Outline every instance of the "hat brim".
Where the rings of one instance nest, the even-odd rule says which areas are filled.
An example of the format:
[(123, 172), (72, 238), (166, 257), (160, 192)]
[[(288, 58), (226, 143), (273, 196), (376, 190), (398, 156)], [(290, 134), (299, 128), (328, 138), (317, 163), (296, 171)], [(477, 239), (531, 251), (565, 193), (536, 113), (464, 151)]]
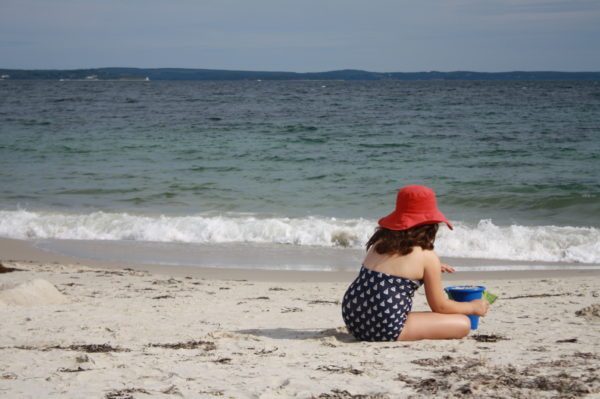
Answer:
[(410, 213), (402, 213), (400, 215), (395, 211), (382, 218), (378, 222), (379, 226), (392, 230), (405, 230), (414, 227), (427, 224), (434, 224), (443, 223), (447, 225), (450, 230), (453, 230), (453, 226), (441, 212), (425, 213), (412, 214)]

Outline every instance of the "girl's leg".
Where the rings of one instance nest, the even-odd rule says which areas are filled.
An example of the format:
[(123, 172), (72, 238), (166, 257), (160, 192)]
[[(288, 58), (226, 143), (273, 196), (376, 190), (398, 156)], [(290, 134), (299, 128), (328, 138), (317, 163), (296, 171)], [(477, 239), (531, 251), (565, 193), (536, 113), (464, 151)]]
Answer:
[(466, 315), (458, 314), (445, 314), (430, 312), (410, 312), (406, 320), (402, 331), (398, 339), (400, 341), (410, 341), (426, 339), (459, 339), (465, 337), (470, 332), (470, 320)]

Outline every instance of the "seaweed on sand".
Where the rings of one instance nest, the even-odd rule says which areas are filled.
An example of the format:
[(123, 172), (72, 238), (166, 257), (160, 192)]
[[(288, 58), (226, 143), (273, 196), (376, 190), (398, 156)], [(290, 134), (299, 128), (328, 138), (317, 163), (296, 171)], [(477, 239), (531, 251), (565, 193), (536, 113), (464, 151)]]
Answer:
[(352, 394), (346, 390), (334, 389), (329, 393), (322, 393), (318, 396), (313, 396), (313, 399), (389, 399), (389, 396), (383, 393), (367, 394)]
[(17, 271), (21, 271), (24, 269), (13, 268), (4, 266), (0, 261), (0, 274), (4, 273), (8, 273)]
[(105, 395), (105, 399), (134, 399), (133, 393), (140, 393), (149, 394), (151, 393), (142, 388), (127, 388), (125, 389), (113, 390), (109, 392)]
[(360, 375), (364, 373), (364, 371), (359, 369), (356, 369), (352, 367), (346, 367), (334, 365), (324, 365), (326, 366), (321, 366), (317, 367), (317, 370), (325, 371), (335, 373), (347, 373), (356, 375)]
[(173, 343), (168, 343), (150, 344), (146, 346), (151, 347), (157, 347), (169, 349), (196, 349), (200, 348), (205, 350), (203, 351), (208, 351), (215, 350), (216, 346), (214, 342), (210, 341), (198, 340), (190, 340), (192, 341)]
[(108, 344), (81, 344), (77, 345), (62, 346), (58, 345), (44, 347), (22, 346), (17, 346), (14, 348), (25, 350), (38, 350), (42, 351), (57, 350), (63, 350), (80, 351), (88, 353), (97, 353), (120, 352), (129, 352), (130, 350), (126, 348), (114, 347)]
[(508, 340), (508, 338), (499, 335), (491, 334), (476, 334), (471, 336), (471, 339), (473, 339), (478, 342), (496, 342), (502, 340)]
[(419, 359), (418, 364), (432, 367), (433, 377), (415, 378), (403, 375), (399, 375), (396, 379), (404, 382), (411, 388), (422, 394), (432, 395), (442, 390), (449, 396), (470, 396), (481, 397), (490, 396), (513, 397), (526, 397), (535, 396), (541, 392), (554, 392), (574, 398), (600, 392), (600, 381), (596, 376), (598, 369), (590, 366), (590, 357), (573, 355), (569, 358), (561, 360), (560, 363), (550, 362), (538, 362), (520, 368), (510, 365), (491, 365), (485, 359), (445, 356), (438, 359)]
[(309, 304), (330, 304), (339, 305), (341, 301), (337, 300), (333, 300), (335, 301), (329, 300), (312, 300), (307, 303)]

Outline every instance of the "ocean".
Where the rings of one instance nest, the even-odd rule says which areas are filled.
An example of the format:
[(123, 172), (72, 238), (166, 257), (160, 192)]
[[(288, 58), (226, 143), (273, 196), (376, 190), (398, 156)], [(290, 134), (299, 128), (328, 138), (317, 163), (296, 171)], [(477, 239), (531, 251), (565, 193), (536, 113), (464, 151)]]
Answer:
[[(31, 240), (46, 248), (67, 252), (65, 242), (125, 245), (171, 249), (158, 255), (164, 264), (194, 264), (193, 257), (181, 258), (182, 248), (236, 251), (245, 246), (283, 250), (358, 252), (375, 229), (377, 219), (393, 210), (397, 188), (407, 184), (423, 184), (436, 189), (440, 209), (456, 224), (454, 232), (441, 227), (435, 250), (444, 257), (488, 259), (509, 265), (515, 262), (563, 262), (579, 265), (600, 264), (600, 81), (553, 81), (241, 81), (237, 82), (17, 81), (0, 81), (0, 236)], [(296, 262), (287, 268), (311, 268), (311, 264)], [(109, 251), (117, 261), (128, 251)], [(86, 256), (101, 258), (101, 253), (90, 249)], [(313, 268), (328, 269), (327, 264), (316, 262)]]

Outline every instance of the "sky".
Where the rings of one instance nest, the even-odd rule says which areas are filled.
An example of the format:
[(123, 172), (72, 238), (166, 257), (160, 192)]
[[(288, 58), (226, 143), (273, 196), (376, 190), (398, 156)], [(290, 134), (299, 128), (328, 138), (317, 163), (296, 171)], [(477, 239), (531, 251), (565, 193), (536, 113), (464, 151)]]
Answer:
[(69, 69), (95, 67), (166, 67), (305, 72), (344, 69), (361, 69), (380, 72), (447, 71), (465, 70), (494, 72), (519, 70), (600, 71), (600, 0), (368, 0), (163, 0), (0, 0), (0, 68), (47, 69)]

